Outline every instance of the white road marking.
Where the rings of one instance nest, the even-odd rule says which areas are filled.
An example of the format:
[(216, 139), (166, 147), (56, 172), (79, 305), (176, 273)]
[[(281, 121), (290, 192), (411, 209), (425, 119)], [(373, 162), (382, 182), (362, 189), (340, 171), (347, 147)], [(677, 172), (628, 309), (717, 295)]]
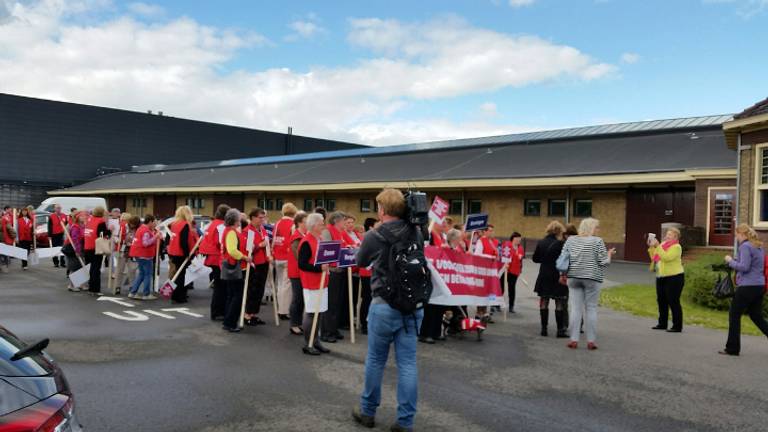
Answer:
[(175, 319), (175, 317), (170, 315), (164, 314), (160, 312), (149, 310), (144, 310), (142, 311), (148, 314), (160, 317), (167, 319)]
[(101, 297), (98, 297), (97, 301), (108, 301), (127, 307), (135, 307), (133, 304), (128, 302), (124, 301), (117, 297), (103, 296), (99, 296)]
[(123, 311), (124, 315), (119, 314), (111, 312), (101, 312), (104, 314), (113, 318), (126, 321), (145, 321), (150, 320), (148, 316), (141, 313), (136, 312), (132, 311)]
[(181, 308), (163, 308), (162, 311), (167, 312), (176, 312), (190, 316), (198, 318), (201, 318), (205, 316), (192, 312), (189, 311), (189, 308), (183, 307)]

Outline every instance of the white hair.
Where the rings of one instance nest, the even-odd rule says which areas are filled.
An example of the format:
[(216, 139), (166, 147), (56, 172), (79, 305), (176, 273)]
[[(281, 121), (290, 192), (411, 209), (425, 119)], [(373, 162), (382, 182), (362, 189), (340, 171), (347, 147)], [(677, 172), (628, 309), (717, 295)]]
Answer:
[(579, 226), (578, 233), (580, 235), (586, 236), (590, 236), (594, 235), (594, 233), (599, 224), (599, 220), (592, 218), (587, 218), (582, 220)]
[(315, 226), (319, 224), (323, 224), (324, 222), (324, 218), (322, 214), (318, 213), (312, 213), (307, 216), (305, 224), (308, 231), (312, 231)]

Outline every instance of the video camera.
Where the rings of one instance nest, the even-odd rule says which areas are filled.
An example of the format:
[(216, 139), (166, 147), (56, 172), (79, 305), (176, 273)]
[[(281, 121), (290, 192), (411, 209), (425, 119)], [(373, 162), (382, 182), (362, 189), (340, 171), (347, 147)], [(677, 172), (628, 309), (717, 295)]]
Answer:
[(417, 191), (409, 191), (404, 194), (404, 196), (406, 203), (406, 211), (405, 220), (412, 225), (421, 227), (425, 229), (429, 221), (428, 215), (430, 207), (427, 200), (427, 196), (425, 193)]

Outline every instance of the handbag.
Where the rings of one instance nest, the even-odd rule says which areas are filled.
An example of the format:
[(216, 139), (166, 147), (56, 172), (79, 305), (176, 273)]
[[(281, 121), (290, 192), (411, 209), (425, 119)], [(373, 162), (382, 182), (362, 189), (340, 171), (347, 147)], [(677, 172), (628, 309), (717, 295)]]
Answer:
[(563, 249), (560, 254), (556, 261), (555, 265), (557, 270), (562, 273), (566, 273), (568, 271), (570, 263), (570, 256), (569, 252), (565, 249)]
[(233, 265), (229, 264), (227, 260), (223, 260), (221, 267), (221, 271), (220, 280), (239, 280), (243, 278), (242, 270), (240, 267), (239, 262)]
[(67, 243), (69, 244), (64, 245), (61, 250), (61, 253), (67, 257), (75, 258), (76, 253), (74, 248), (71, 243)]
[(720, 299), (724, 299), (735, 296), (735, 287), (731, 275), (731, 271), (729, 270), (724, 277), (720, 274), (717, 281), (712, 290), (712, 295), (716, 298)]
[(111, 244), (109, 239), (102, 236), (95, 240), (95, 255), (110, 255), (112, 251)]

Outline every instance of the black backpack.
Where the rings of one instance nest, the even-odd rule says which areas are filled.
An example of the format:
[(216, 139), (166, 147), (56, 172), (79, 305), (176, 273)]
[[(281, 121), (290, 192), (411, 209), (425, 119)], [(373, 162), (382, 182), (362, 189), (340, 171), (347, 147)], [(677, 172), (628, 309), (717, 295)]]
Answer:
[(386, 225), (382, 225), (376, 232), (389, 245), (387, 275), (384, 287), (378, 294), (393, 308), (406, 315), (412, 314), (417, 310), (422, 308), (427, 304), (432, 292), (430, 273), (424, 253), (423, 246), (424, 240), (419, 230), (414, 227), (409, 227), (410, 233), (406, 238), (399, 238), (388, 229)]

